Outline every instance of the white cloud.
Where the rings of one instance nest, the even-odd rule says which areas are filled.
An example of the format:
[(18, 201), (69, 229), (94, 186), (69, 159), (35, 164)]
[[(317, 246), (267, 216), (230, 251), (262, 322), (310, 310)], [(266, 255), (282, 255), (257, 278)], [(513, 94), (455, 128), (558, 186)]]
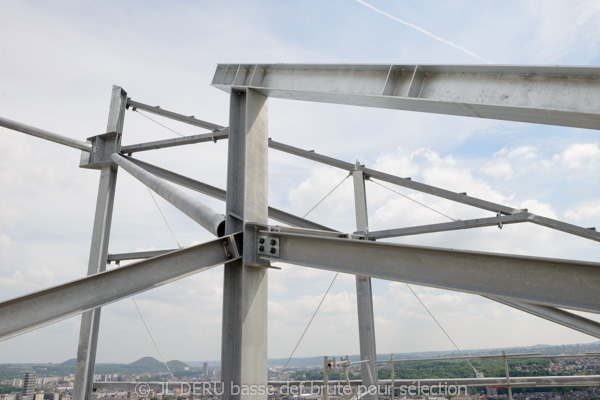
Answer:
[(534, 146), (523, 146), (510, 150), (505, 148), (493, 154), (493, 159), (487, 162), (482, 168), (483, 173), (497, 179), (509, 180), (513, 178), (517, 175), (523, 175), (531, 172), (531, 170), (537, 168), (536, 161), (538, 157), (537, 150)]
[(554, 156), (552, 161), (561, 163), (565, 167), (570, 170), (593, 170), (597, 168), (600, 163), (600, 149), (597, 141), (593, 143), (577, 143), (570, 146), (560, 154)]
[(565, 218), (572, 220), (578, 221), (582, 221), (586, 220), (588, 221), (592, 219), (596, 220), (600, 220), (600, 199), (592, 199), (579, 204), (575, 207), (567, 210), (565, 213)]

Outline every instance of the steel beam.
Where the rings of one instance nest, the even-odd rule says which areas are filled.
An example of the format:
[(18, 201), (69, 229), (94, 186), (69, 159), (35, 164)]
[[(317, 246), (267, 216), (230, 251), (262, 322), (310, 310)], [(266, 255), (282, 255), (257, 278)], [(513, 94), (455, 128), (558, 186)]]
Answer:
[(361, 65), (253, 64), (218, 64), (211, 85), (228, 92), (235, 88), (250, 88), (259, 91), (268, 97), (443, 114), (595, 129), (600, 129), (600, 67), (476, 65)]
[(197, 143), (213, 141), (215, 142), (221, 139), (226, 139), (229, 135), (228, 128), (224, 128), (224, 130), (207, 134), (202, 134), (182, 137), (162, 140), (142, 143), (124, 146), (120, 147), (123, 154), (130, 154), (144, 151), (153, 150), (184, 145), (188, 145)]
[[(370, 276), (356, 275), (357, 310), (359, 334), (360, 352), (360, 359), (371, 361), (367, 363), (361, 363), (362, 382), (367, 388), (377, 384), (377, 366), (375, 362), (377, 358), (373, 303), (371, 279)], [(365, 183), (361, 167), (357, 162), (356, 169), (352, 171), (353, 179), (356, 223), (357, 231), (365, 235), (369, 232), (368, 223), (367, 201)], [(377, 394), (368, 393), (363, 397), (368, 400), (374, 400), (378, 398)]]
[[(221, 380), (226, 387), (221, 399), (228, 400), (246, 399), (267, 400), (267, 394), (251, 395), (231, 392), (233, 385), (267, 385), (267, 293), (268, 269), (255, 266), (249, 259), (253, 259), (254, 253), (250, 249), (254, 243), (249, 243), (245, 234), (244, 239), (244, 260), (226, 263), (224, 274)], [(236, 230), (244, 225), (244, 221), (252, 221), (262, 225), (268, 222), (267, 182), (268, 172), (267, 158), (268, 150), (267, 121), (268, 105), (266, 97), (252, 90), (245, 91), (232, 91), (230, 98), (230, 133), (228, 155), (226, 214), (226, 233)]]
[[(544, 217), (522, 210), (469, 196), (464, 193), (458, 193), (414, 181), (409, 178), (403, 178), (368, 168), (362, 168), (366, 177), (376, 179), (442, 198), (478, 208), (506, 215), (518, 215), (526, 217), (529, 222), (592, 240), (600, 241), (600, 232)], [(269, 145), (272, 148), (352, 172), (354, 168), (354, 164), (349, 163), (316, 153), (280, 143), (270, 140)], [(461, 229), (462, 223), (448, 226), (454, 229)], [(422, 228), (416, 227), (411, 234), (417, 234)], [(440, 223), (439, 227), (445, 228)]]
[(600, 282), (600, 264), (588, 262), (475, 252), (375, 242), (361, 240), (271, 231), (267, 233), (280, 241), (279, 257), (264, 255), (266, 259), (347, 273), (465, 292), (551, 306), (599, 313), (600, 309), (600, 293), (596, 290)]
[[(465, 194), (458, 193), (442, 189), (429, 185), (413, 181), (409, 178), (402, 178), (389, 174), (367, 168), (363, 168), (363, 172), (367, 178), (373, 178), (432, 195), (497, 213), (510, 214), (521, 212), (521, 210), (469, 196)], [(297, 148), (270, 140), (269, 146), (272, 148), (342, 169), (352, 172), (354, 169), (354, 164), (332, 158), (318, 153)]]
[(490, 299), (517, 309), (545, 319), (550, 321), (598, 338), (600, 338), (600, 323), (573, 313), (556, 308), (542, 305), (521, 302), (488, 297)]
[(519, 223), (529, 221), (529, 213), (520, 213), (512, 215), (504, 215), (495, 217), (466, 220), (462, 220), (451, 222), (426, 225), (369, 232), (367, 237), (371, 240), (381, 239), (394, 237), (415, 235), (422, 234), (457, 230), (491, 226), (497, 226), (501, 227), (505, 224)]
[[(176, 184), (186, 187), (190, 189), (207, 195), (220, 200), (226, 200), (226, 191), (222, 189), (215, 187), (176, 173), (130, 157), (124, 157), (128, 160), (152, 174)], [(335, 231), (327, 227), (306, 219), (294, 215), (273, 207), (268, 207), (269, 218), (297, 227), (318, 230)]]
[(152, 106), (139, 102), (133, 100), (129, 98), (127, 100), (127, 106), (131, 106), (133, 110), (138, 109), (144, 110), (148, 112), (181, 122), (210, 130), (217, 131), (224, 129), (224, 127), (219, 125), (197, 119), (193, 116), (187, 116), (166, 110), (163, 109), (158, 106)]
[(5, 118), (0, 117), (0, 126), (5, 128), (35, 136), (40, 138), (88, 152), (93, 152), (94, 150), (93, 146), (89, 143), (84, 142), (38, 128)]
[(0, 327), (0, 341), (84, 312), (191, 275), (232, 260), (240, 259), (241, 255), (235, 244), (239, 238), (229, 235), (208, 242), (112, 270), (102, 272), (51, 288), (0, 303), (0, 319), (3, 323)]
[(224, 232), (224, 218), (222, 214), (218, 213), (198, 200), (184, 192), (166, 183), (159, 178), (139, 167), (120, 155), (115, 153), (110, 157), (114, 162), (144, 184), (203, 227), (213, 234), (218, 237), (222, 236)]
[[(107, 258), (117, 176), (117, 167), (109, 164), (101, 168), (100, 178), (89, 259), (87, 275), (90, 276), (106, 270)], [(74, 397), (87, 400), (91, 398), (94, 370), (101, 312), (101, 307), (83, 313), (81, 320), (76, 362), (74, 389)], [(113, 132), (122, 133), (123, 129), (127, 94), (121, 87), (113, 86), (111, 96), (107, 126), (107, 132)]]

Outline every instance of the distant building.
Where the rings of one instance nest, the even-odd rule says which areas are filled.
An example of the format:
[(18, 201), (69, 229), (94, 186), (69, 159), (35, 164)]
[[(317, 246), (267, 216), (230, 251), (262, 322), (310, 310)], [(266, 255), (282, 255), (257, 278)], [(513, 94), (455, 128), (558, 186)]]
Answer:
[(209, 375), (209, 367), (207, 362), (203, 363), (203, 375), (206, 377), (210, 376)]
[(21, 400), (34, 400), (34, 393), (36, 382), (36, 374), (33, 372), (29, 372), (25, 374), (23, 382), (23, 386)]
[(39, 393), (34, 395), (34, 400), (44, 400), (44, 395), (43, 393)]

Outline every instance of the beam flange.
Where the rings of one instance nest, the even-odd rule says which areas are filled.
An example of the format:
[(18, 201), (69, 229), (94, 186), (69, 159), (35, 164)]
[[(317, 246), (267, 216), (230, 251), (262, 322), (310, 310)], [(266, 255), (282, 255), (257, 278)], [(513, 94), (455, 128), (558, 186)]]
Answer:
[(237, 235), (229, 235), (215, 240), (157, 257), (93, 275), (24, 296), (0, 303), (0, 320), (4, 322), (0, 327), (0, 341), (41, 327), (159, 286), (205, 270), (231, 260), (239, 259), (241, 255), (235, 244)]
[(235, 88), (252, 88), (269, 97), (442, 114), (595, 129), (600, 129), (600, 67), (481, 65), (379, 65), (325, 64), (218, 64), (211, 85), (228, 92)]
[(351, 239), (332, 238), (316, 234), (312, 235), (277, 232), (271, 230), (263, 233), (277, 238), (280, 243), (279, 257), (263, 256), (272, 262), (276, 261), (347, 273), (434, 287), (551, 306), (600, 313), (600, 295), (596, 289), (600, 284), (600, 264), (596, 263), (456, 250), (385, 243)]

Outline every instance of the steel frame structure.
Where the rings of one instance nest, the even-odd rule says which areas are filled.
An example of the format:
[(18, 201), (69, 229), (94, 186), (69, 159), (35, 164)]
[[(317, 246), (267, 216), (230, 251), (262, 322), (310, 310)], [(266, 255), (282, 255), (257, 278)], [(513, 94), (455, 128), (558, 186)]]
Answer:
[[(267, 384), (267, 282), (270, 263), (284, 262), (356, 275), (359, 336), (362, 363), (364, 384), (377, 386), (375, 333), (371, 284), (372, 277), (478, 294), (532, 314), (600, 338), (600, 324), (562, 309), (569, 309), (600, 313), (600, 264), (595, 263), (423, 247), (376, 242), (377, 239), (497, 225), (529, 222), (599, 242), (599, 232), (540, 216), (519, 209), (420, 183), (270, 140), (267, 135), (268, 97), (488, 118), (595, 129), (600, 129), (600, 68), (451, 65), (217, 65), (212, 85), (231, 94), (229, 128), (131, 100), (121, 87), (113, 87), (106, 134), (95, 136), (83, 142), (0, 117), (1, 126), (82, 150), (80, 167), (101, 170), (87, 277), (0, 303), (0, 341), (77, 314), (82, 314), (74, 393), (76, 399), (91, 399), (101, 306), (224, 263), (222, 381), (227, 383), (223, 399), (253, 398), (265, 400), (266, 396), (237, 395), (227, 391), (232, 385)], [(345, 233), (267, 206), (267, 157), (268, 147), (348, 171), (353, 177), (357, 232)], [(127, 171), (217, 237), (210, 242), (184, 249), (108, 255), (108, 245), (118, 167)], [(380, 231), (369, 231), (365, 185), (367, 179), (380, 180), (492, 212), (492, 217)], [(227, 190), (223, 190), (130, 157), (133, 153), (228, 138)], [(121, 146), (125, 109), (132, 107), (213, 131), (206, 134)], [(227, 201), (225, 214), (221, 215), (166, 181)], [(568, 377), (538, 379), (540, 384), (600, 384), (600, 375), (569, 381)], [(136, 263), (106, 272), (108, 261), (143, 259)], [(474, 379), (473, 385), (496, 384), (501, 378)], [(293, 227), (268, 226), (269, 217)]]

